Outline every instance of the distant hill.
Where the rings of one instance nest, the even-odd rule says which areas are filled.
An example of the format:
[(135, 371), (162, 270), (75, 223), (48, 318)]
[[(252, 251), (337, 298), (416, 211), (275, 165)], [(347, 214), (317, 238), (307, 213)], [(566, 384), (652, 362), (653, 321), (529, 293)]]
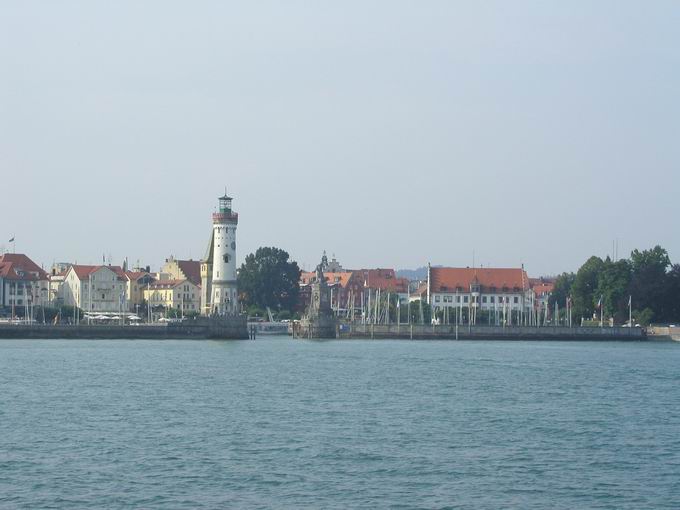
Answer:
[[(397, 277), (406, 278), (412, 281), (417, 280), (425, 280), (427, 277), (427, 267), (426, 266), (415, 269), (401, 269), (396, 272)], [(440, 266), (431, 266), (434, 267), (442, 267)]]

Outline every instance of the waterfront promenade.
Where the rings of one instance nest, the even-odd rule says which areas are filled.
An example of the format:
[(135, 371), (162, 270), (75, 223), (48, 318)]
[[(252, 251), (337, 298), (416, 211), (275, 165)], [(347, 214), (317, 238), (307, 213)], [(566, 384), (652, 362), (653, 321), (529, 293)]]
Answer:
[(180, 323), (128, 325), (100, 325), (96, 324), (62, 325), (0, 325), (0, 339), (153, 339), (157, 340), (170, 339), (248, 339), (248, 333), (245, 317), (236, 317), (229, 320), (217, 320), (201, 319)]
[(517, 326), (505, 327), (499, 326), (416, 325), (412, 324), (390, 325), (360, 324), (340, 324), (338, 328), (338, 338), (354, 339), (398, 339), (487, 340), (493, 339), (504, 340), (585, 340), (591, 341), (622, 340), (640, 341), (647, 338), (645, 330), (641, 328), (613, 327), (541, 327)]

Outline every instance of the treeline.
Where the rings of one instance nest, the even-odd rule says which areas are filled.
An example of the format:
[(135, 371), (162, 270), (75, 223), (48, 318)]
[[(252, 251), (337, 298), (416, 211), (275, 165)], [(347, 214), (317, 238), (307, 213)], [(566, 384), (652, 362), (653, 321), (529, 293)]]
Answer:
[(630, 298), (632, 305), (634, 321), (645, 326), (651, 322), (664, 323), (674, 322), (680, 320), (680, 264), (672, 264), (667, 251), (658, 245), (652, 249), (640, 251), (636, 249), (631, 254), (630, 258), (613, 261), (608, 257), (604, 260), (596, 256), (590, 257), (576, 273), (564, 273), (558, 277), (550, 301), (551, 308), (556, 303), (561, 307), (565, 306), (567, 299), (571, 299), (572, 312), (574, 319), (580, 318), (588, 320), (599, 315), (600, 311), (597, 305), (601, 303), (605, 318), (613, 318), (615, 323), (625, 323), (628, 319)]

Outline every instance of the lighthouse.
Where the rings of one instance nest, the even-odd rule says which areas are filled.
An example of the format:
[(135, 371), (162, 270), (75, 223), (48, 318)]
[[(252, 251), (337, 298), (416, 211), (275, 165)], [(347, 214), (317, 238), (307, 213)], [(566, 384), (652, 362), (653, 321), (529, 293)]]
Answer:
[(234, 314), (238, 312), (238, 302), (236, 264), (236, 233), (238, 222), (238, 214), (232, 210), (232, 198), (226, 194), (219, 198), (219, 210), (213, 214), (212, 251), (208, 255), (211, 268), (206, 264), (206, 274), (211, 270), (212, 274), (204, 275), (211, 280), (208, 288), (210, 289), (209, 314), (223, 315)]

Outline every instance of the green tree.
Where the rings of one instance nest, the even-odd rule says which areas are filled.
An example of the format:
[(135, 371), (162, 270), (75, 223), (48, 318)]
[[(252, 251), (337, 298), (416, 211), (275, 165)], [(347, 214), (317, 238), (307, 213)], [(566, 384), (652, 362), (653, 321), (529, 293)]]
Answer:
[(249, 254), (246, 258), (238, 273), (238, 286), (242, 303), (247, 307), (256, 306), (263, 309), (269, 307), (275, 312), (281, 310), (293, 311), (297, 305), (299, 294), (299, 286), (300, 270), (296, 261), (291, 261), (288, 253), (281, 249), (273, 247), (261, 247), (253, 254)]
[(549, 299), (550, 310), (554, 308), (554, 304), (558, 303), (560, 307), (566, 306), (565, 305), (567, 298), (571, 295), (572, 289), (576, 276), (573, 272), (565, 272), (558, 276), (555, 282), (554, 288)]
[(665, 310), (669, 308), (666, 302), (668, 291), (667, 272), (671, 265), (670, 259), (666, 250), (657, 245), (653, 249), (640, 251), (634, 250), (631, 255), (632, 276), (629, 291), (637, 308), (642, 309), (648, 308), (653, 311), (655, 320), (660, 321), (668, 320)]
[[(424, 301), (418, 300), (410, 302), (410, 307), (408, 303), (402, 304), (401, 314), (403, 314), (402, 322), (409, 322), (413, 324), (421, 324), (421, 308), (422, 306), (423, 324), (430, 324), (432, 316), (432, 307)], [(410, 310), (410, 318), (406, 319), (409, 315)]]
[(680, 264), (674, 264), (666, 276), (663, 292), (663, 308), (660, 312), (665, 321), (672, 322), (680, 322)]
[(595, 304), (600, 296), (595, 297), (595, 292), (597, 288), (599, 274), (604, 265), (604, 261), (596, 256), (592, 256), (583, 264), (576, 274), (571, 290), (573, 301), (573, 317), (579, 317), (590, 318), (594, 312)]
[(597, 286), (594, 297), (597, 301), (602, 296), (605, 317), (614, 317), (616, 322), (622, 322), (628, 319), (628, 294), (631, 278), (631, 263), (624, 259), (613, 263), (608, 256), (598, 275)]

